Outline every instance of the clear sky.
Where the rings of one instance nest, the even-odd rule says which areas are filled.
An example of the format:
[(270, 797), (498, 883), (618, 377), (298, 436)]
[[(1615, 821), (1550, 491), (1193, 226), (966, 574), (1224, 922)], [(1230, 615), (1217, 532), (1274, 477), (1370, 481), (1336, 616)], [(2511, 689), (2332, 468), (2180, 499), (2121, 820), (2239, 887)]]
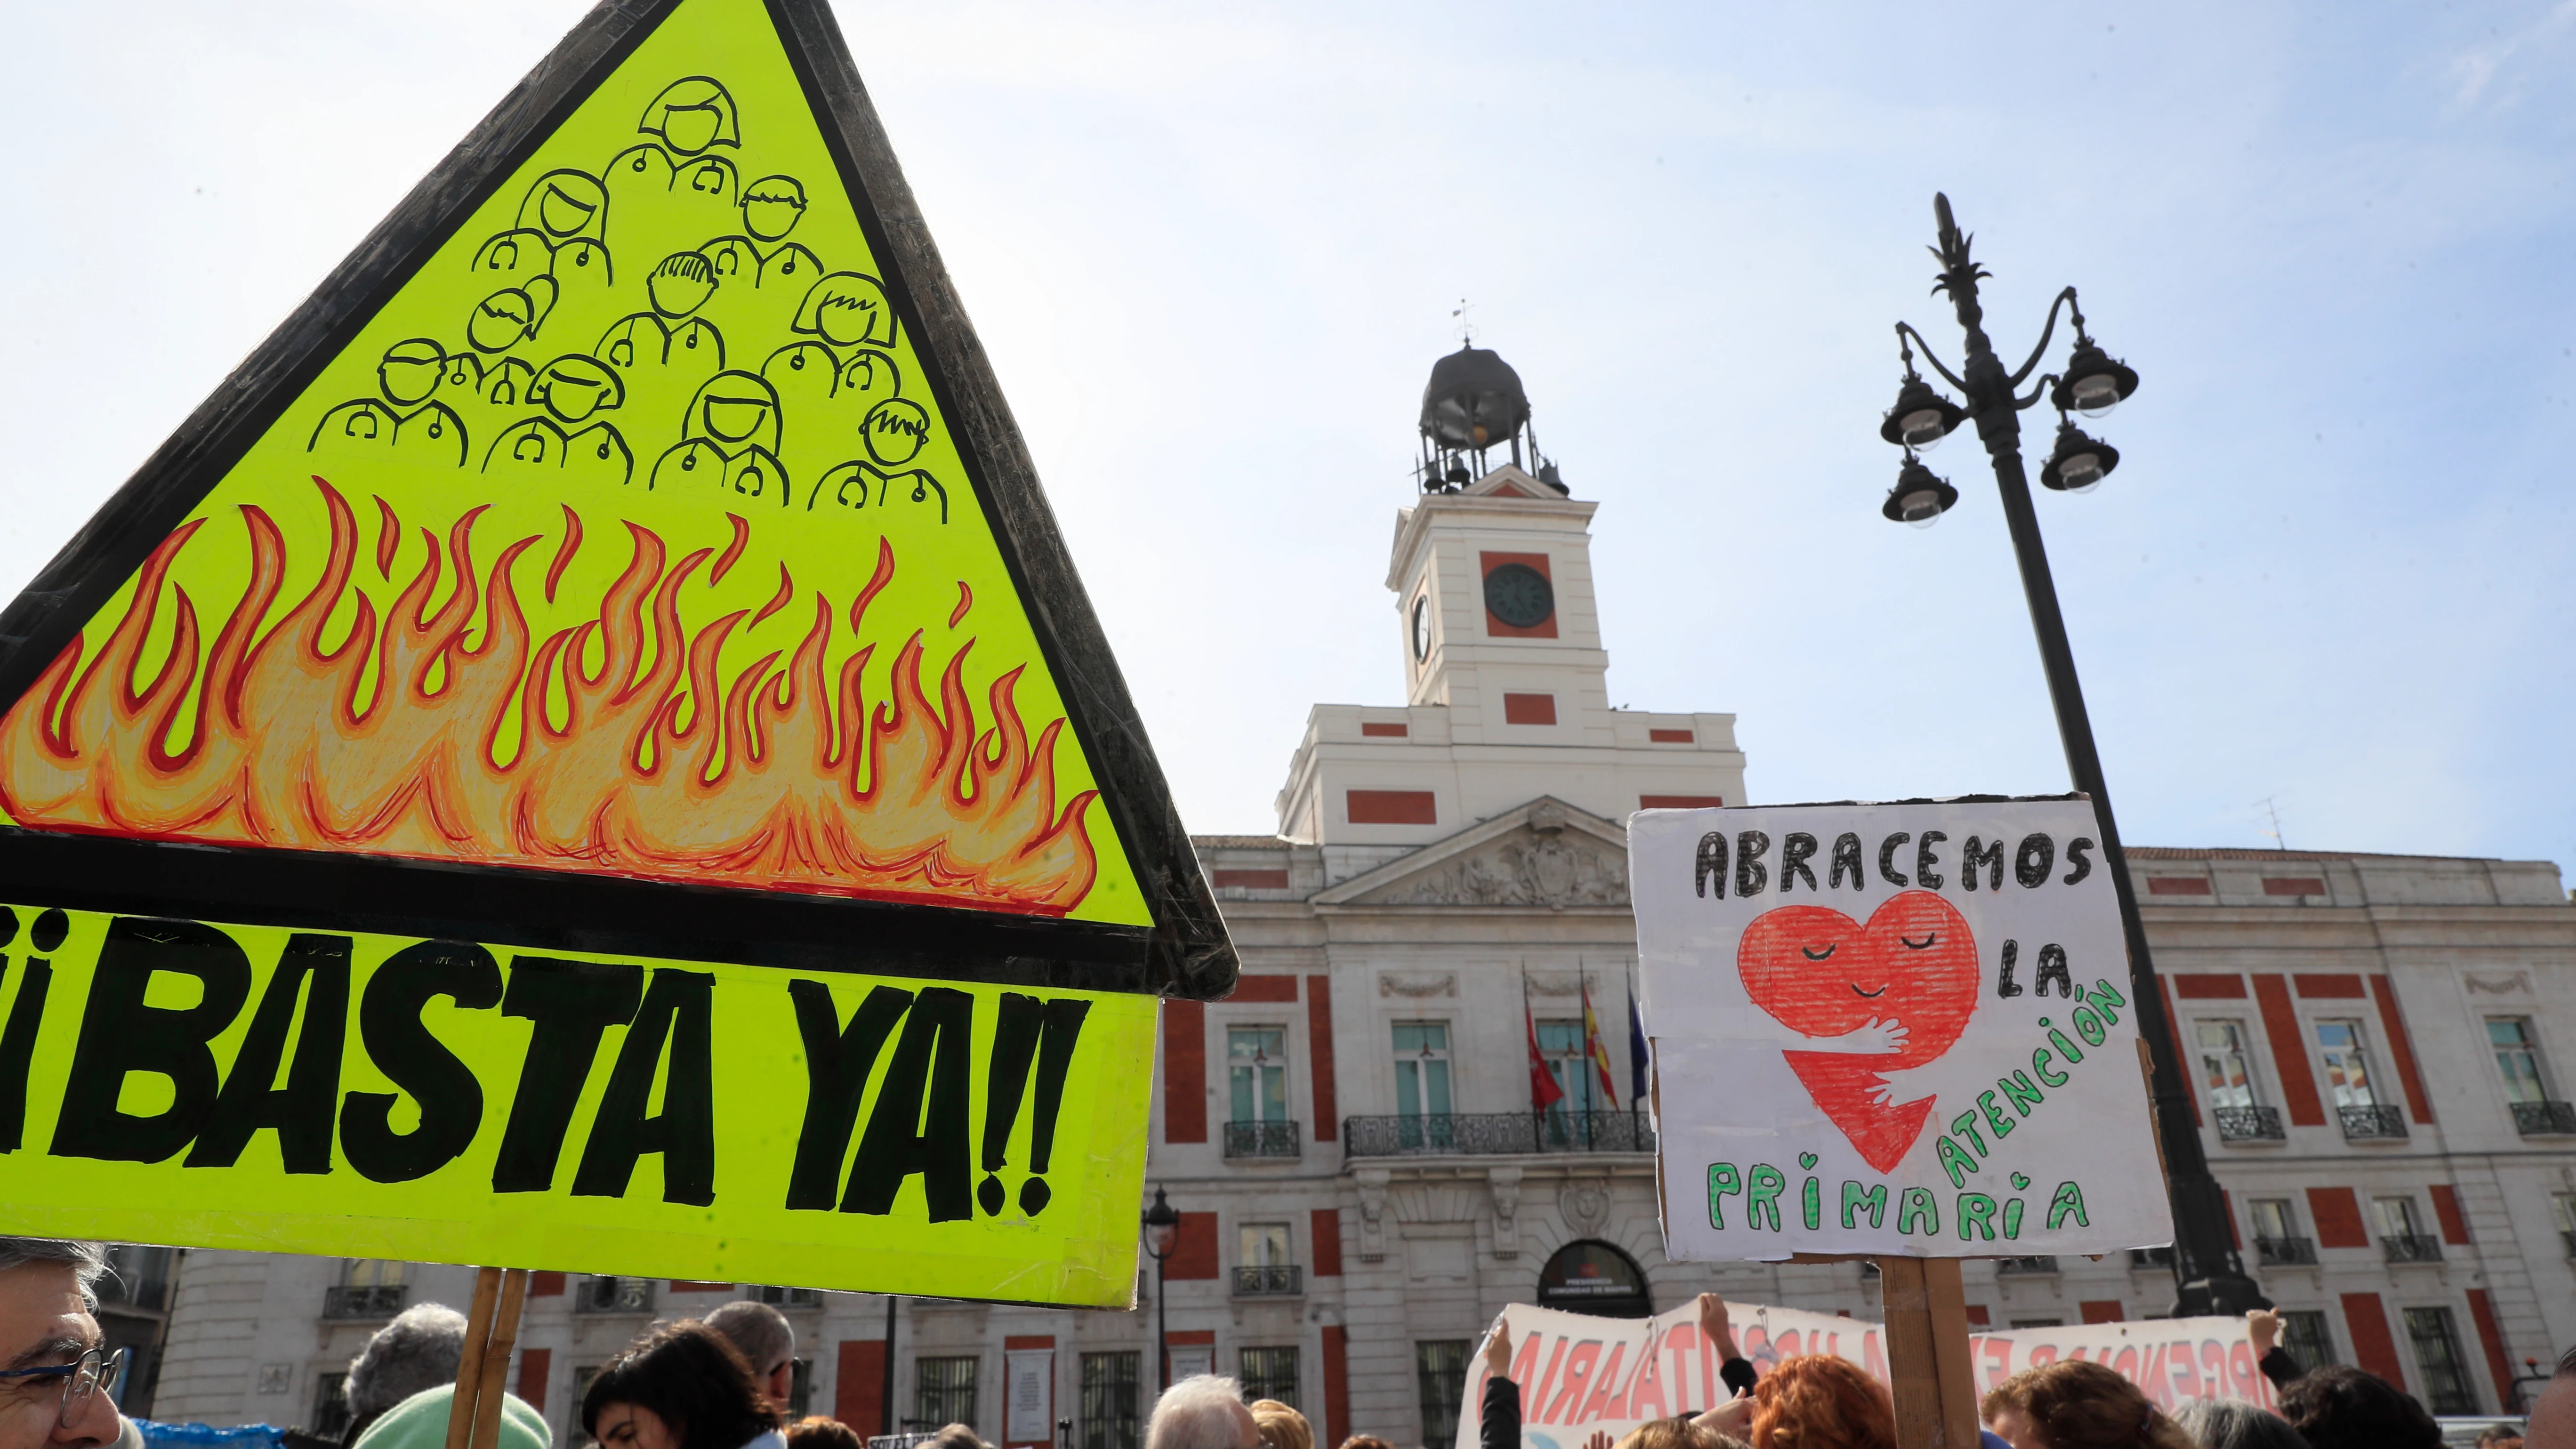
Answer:
[[(1542, 441), (1591, 500), (1613, 704), (1736, 712), (1754, 801), (2061, 790), (2068, 784), (1990, 476), (1965, 437), (1930, 456), (1965, 501), (1926, 533), (1878, 518), (1899, 459), (1874, 433), (1899, 376), (1889, 324), (1908, 318), (1955, 352), (1956, 331), (1930, 296), (1931, 192), (1946, 189), (1990, 270), (1988, 327), (2017, 357), (2058, 286), (2078, 284), (2097, 337), (2144, 375), (2138, 397), (2096, 428), (2124, 457), (2099, 493), (2038, 500), (2126, 837), (2136, 844), (2267, 846), (2272, 798), (2290, 847), (2576, 859), (2570, 617), (2576, 419), (2576, 4), (1642, 6), (840, 4), (841, 23), (1019, 419), (1193, 831), (1263, 831), (1310, 703), (1401, 701), (1400, 625), (1383, 577), (1423, 380), (1466, 316), (1526, 379)], [(93, 0), (0, 11), (14, 204), (0, 243), (0, 414), (13, 441), (0, 584), (13, 592), (580, 14), (580, 0), (444, 0), (440, 5)]]

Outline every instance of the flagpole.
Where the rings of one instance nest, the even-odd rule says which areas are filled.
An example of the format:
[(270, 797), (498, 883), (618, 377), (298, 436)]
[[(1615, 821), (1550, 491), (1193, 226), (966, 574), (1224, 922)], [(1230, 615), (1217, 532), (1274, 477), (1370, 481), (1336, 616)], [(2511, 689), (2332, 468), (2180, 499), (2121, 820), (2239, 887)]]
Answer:
[[(1525, 955), (1519, 962), (1524, 994), (1525, 1037), (1532, 1055), (1530, 1066), (1534, 1070), (1542, 1066), (1536, 1056), (1536, 1045), (1534, 1017)], [(1535, 1088), (1534, 1075), (1530, 1094), (1533, 1123), (1532, 1151), (1540, 1150), (1544, 1143), (1543, 1109)]]
[[(1597, 1034), (1594, 1014), (1590, 1005), (1588, 991), (1588, 960), (1578, 955), (1578, 986), (1584, 1033), (1584, 1072), (1588, 1078), (1596, 1072), (1595, 1054)], [(1594, 1146), (1594, 1111), (1587, 1110), (1583, 1113), (1585, 1146), (1588, 1151)], [(1590, 1085), (1587, 1081), (1586, 1097), (1591, 1097)]]

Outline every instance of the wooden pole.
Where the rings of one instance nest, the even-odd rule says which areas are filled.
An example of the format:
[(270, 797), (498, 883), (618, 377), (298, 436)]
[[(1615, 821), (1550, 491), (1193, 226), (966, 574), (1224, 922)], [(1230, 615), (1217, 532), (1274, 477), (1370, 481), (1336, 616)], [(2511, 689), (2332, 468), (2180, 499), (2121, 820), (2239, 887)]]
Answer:
[(503, 1275), (502, 1269), (487, 1267), (479, 1269), (470, 1307), (447, 1430), (446, 1449), (469, 1449), (483, 1370), (481, 1347), (488, 1338)]
[(1979, 1442), (1979, 1421), (1969, 1350), (1960, 1260), (1947, 1258), (1922, 1259), (1892, 1256), (1879, 1259), (1889, 1362), (1899, 1449), (1974, 1449)]
[(470, 1449), (498, 1449), (500, 1422), (504, 1406), (506, 1376), (520, 1323), (529, 1276), (527, 1269), (510, 1269), (505, 1272), (488, 1342), (481, 1355), (479, 1392), (475, 1409), (474, 1436)]

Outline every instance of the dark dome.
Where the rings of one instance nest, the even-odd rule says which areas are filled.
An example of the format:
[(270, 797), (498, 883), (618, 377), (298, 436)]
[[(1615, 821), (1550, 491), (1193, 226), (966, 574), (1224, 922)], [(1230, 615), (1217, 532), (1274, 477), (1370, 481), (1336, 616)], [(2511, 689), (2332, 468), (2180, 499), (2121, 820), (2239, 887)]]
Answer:
[(1481, 449), (1506, 442), (1530, 417), (1529, 405), (1518, 374), (1493, 351), (1467, 346), (1438, 360), (1425, 391), (1420, 422), (1421, 432), (1439, 447), (1450, 449)]

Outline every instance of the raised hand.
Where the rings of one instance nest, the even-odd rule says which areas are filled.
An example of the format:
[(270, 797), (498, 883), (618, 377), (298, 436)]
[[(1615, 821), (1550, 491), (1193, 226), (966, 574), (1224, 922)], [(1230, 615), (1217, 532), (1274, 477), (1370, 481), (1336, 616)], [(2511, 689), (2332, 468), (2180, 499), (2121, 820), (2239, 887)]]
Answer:
[(1484, 1359), (1489, 1377), (1508, 1379), (1511, 1362), (1511, 1341), (1506, 1320), (1498, 1316), (1488, 1336), (1484, 1349)]
[(2280, 1326), (2280, 1316), (2278, 1312), (2266, 1309), (2250, 1310), (2246, 1316), (2248, 1335), (2254, 1353), (2258, 1360), (2277, 1344)]

